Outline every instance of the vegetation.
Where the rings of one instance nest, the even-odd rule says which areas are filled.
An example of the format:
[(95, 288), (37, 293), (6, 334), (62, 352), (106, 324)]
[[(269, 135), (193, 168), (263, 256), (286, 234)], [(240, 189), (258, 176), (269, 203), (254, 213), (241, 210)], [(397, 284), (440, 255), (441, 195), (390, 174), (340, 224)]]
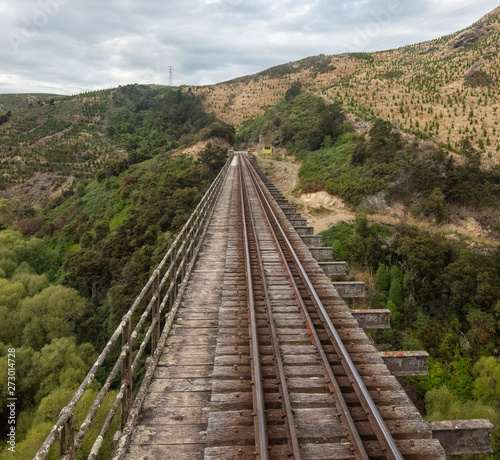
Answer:
[[(458, 207), (482, 217), (481, 225), (497, 232), (500, 178), (497, 158), (500, 151), (498, 65), (499, 18), (497, 10), (478, 25), (434, 41), (383, 52), (311, 57), (213, 87), (177, 89), (133, 85), (72, 96), (40, 95), (0, 95), (0, 192), (9, 199), (0, 198), (0, 374), (6, 376), (8, 348), (16, 347), (18, 414), (18, 458), (32, 458), (116, 325), (225, 160), (225, 150), (210, 144), (195, 158), (183, 156), (174, 150), (216, 137), (243, 143), (261, 142), (286, 149), (302, 162), (298, 192), (325, 190), (340, 197), (356, 208), (376, 211), (399, 200), (413, 216), (427, 216), (440, 224)], [(324, 241), (334, 248), (335, 257), (369, 274), (373, 287), (368, 300), (371, 307), (391, 309), (392, 329), (372, 333), (383, 349), (427, 349), (431, 355), (429, 378), (407, 379), (429, 419), (487, 417), (496, 425), (492, 444), (499, 452), (500, 367), (498, 363), (500, 311), (500, 254), (498, 248), (478, 245), (462, 237), (447, 238), (404, 225), (388, 229), (359, 217), (354, 224), (341, 223), (324, 233)], [(75, 423), (79, 425), (103, 380), (100, 374), (77, 408)], [(346, 120), (345, 110), (372, 124), (369, 132), (360, 136)], [(4, 441), (7, 427), (4, 380), (0, 380), (0, 434)], [(79, 456), (86, 457), (98, 431), (92, 426)], [(114, 398), (110, 392), (96, 417), (102, 421)], [(103, 459), (109, 454), (113, 440), (105, 438)], [(31, 187), (37, 177), (46, 178), (39, 188)], [(31, 197), (20, 199), (14, 195), (31, 190)], [(242, 124), (238, 135), (228, 122)], [(47, 195), (47, 201), (39, 202), (38, 195)], [(421, 139), (437, 140), (437, 146)]]
[(300, 81), (304, 92), (309, 92), (333, 101), (343, 101), (344, 107), (361, 121), (374, 121), (377, 117), (389, 121), (402, 132), (424, 139), (433, 139), (449, 152), (459, 152), (461, 141), (468, 137), (473, 147), (480, 152), (487, 167), (499, 162), (500, 132), (498, 124), (498, 110), (500, 101), (499, 68), (500, 11), (498, 8), (467, 29), (431, 41), (374, 53), (351, 53), (329, 56), (315, 56), (279, 66), (257, 74), (233, 80), (219, 85), (196, 88), (192, 91), (206, 98), (206, 106), (221, 119), (240, 125), (261, 116), (270, 108), (280, 103), (285, 93), (294, 82)]
[(455, 241), (411, 227), (402, 225), (392, 229), (376, 224), (369, 225), (365, 217), (359, 216), (354, 224), (341, 223), (322, 233), (325, 244), (333, 246), (335, 260), (346, 260), (353, 270), (368, 270), (374, 286), (368, 300), (370, 308), (386, 308), (391, 310), (391, 329), (375, 331), (371, 334), (383, 350), (426, 350), (430, 353), (429, 376), (409, 379), (406, 384), (414, 387), (422, 405), (424, 400), (428, 418), (432, 420), (448, 419), (489, 418), (495, 425), (493, 445), (497, 453), (500, 448), (500, 388), (498, 381), (500, 365), (494, 356), (500, 346), (500, 249), (472, 247), (464, 241)]
[(278, 104), (261, 117), (245, 125), (238, 133), (237, 140), (241, 142), (257, 142), (260, 136), (264, 136), (270, 145), (282, 145), (301, 159), (307, 152), (317, 150), (323, 146), (328, 146), (342, 133), (345, 116), (339, 105), (328, 104), (319, 97), (308, 94), (300, 94), (300, 84), (293, 84), (286, 94), (285, 100)]
[(465, 160), (464, 164), (459, 164), (446, 152), (431, 145), (403, 144), (401, 136), (393, 131), (390, 123), (378, 120), (373, 124), (368, 137), (363, 136), (343, 135), (331, 149), (324, 149), (307, 155), (299, 174), (301, 191), (313, 191), (324, 189), (334, 195), (340, 196), (351, 205), (358, 206), (362, 204), (369, 209), (374, 208), (369, 199), (382, 192), (381, 200), (390, 202), (396, 200), (401, 201), (414, 213), (432, 217), (439, 223), (446, 219), (448, 206), (464, 206), (472, 209), (485, 208), (498, 209), (500, 202), (500, 169), (496, 167), (485, 171), (480, 168), (480, 154), (471, 145), (467, 139), (462, 142), (460, 151)]
[[(210, 144), (195, 158), (172, 153), (172, 148), (216, 136), (232, 139), (234, 128), (206, 114), (194, 95), (169, 89), (158, 90), (134, 85), (110, 92), (108, 102), (99, 109), (87, 106), (88, 113), (102, 110), (101, 136), (107, 136), (107, 141), (126, 151), (128, 155), (112, 156), (96, 170), (94, 181), (77, 181), (45, 207), (22, 205), (19, 199), (0, 199), (0, 369), (7, 376), (7, 349), (16, 348), (18, 414), (16, 458), (32, 458), (57, 420), (60, 411), (69, 401), (123, 315), (129, 308), (175, 236), (227, 159), (227, 150)], [(102, 383), (111, 363), (106, 363), (77, 407), (76, 424), (81, 424)], [(100, 429), (99, 421), (86, 434), (79, 458), (86, 458)], [(102, 424), (113, 402), (116, 386), (106, 397), (97, 415)], [(2, 444), (0, 448), (5, 448), (7, 417), (4, 397), (0, 406)], [(106, 459), (112, 448), (112, 439), (105, 439), (102, 455)], [(68, 144), (52, 144), (54, 154), (63, 150)], [(0, 381), (0, 395), (6, 395), (6, 383), (3, 377)]]
[(490, 87), (494, 82), (490, 75), (483, 71), (479, 70), (474, 73), (470, 76), (467, 77), (465, 82), (466, 86), (473, 88), (483, 86)]

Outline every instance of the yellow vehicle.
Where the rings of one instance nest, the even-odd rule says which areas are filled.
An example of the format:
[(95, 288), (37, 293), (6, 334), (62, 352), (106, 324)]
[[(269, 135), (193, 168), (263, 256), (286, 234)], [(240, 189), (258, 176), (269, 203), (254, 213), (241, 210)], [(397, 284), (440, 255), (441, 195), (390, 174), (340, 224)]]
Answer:
[(271, 154), (271, 155), (275, 153), (275, 147), (265, 146), (264, 148), (263, 146), (262, 153), (265, 154)]

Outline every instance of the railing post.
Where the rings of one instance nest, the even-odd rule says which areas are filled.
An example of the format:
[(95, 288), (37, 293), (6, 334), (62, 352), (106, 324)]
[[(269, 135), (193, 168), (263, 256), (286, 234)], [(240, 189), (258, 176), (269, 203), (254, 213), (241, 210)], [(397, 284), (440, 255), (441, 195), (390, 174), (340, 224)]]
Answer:
[(75, 460), (75, 449), (74, 436), (73, 415), (69, 414), (67, 422), (64, 425), (61, 431), (60, 438), (60, 458), (66, 457), (69, 460)]
[(122, 410), (121, 425), (122, 431), (125, 426), (131, 406), (132, 392), (132, 361), (131, 338), (131, 320), (126, 320), (127, 322), (122, 333), (122, 349), (126, 354), (122, 363), (122, 385), (124, 388), (124, 395), (122, 401)]
[(184, 261), (183, 265), (182, 274), (181, 280), (184, 280), (187, 268), (187, 258), (189, 241), (188, 240), (188, 232), (186, 228), (186, 232), (184, 240), (184, 246), (183, 250), (182, 259)]
[(151, 355), (154, 353), (159, 340), (161, 328), (160, 321), (160, 303), (161, 299), (160, 292), (160, 273), (157, 271), (155, 271), (155, 276), (153, 284), (153, 295), (156, 295), (156, 298), (152, 306), (151, 312), (152, 322), (156, 320), (157, 321), (151, 334)]
[(170, 285), (174, 287), (172, 289), (171, 291), (169, 303), (169, 311), (171, 311), (176, 299), (177, 295), (178, 288), (177, 285), (177, 275), (176, 277), (177, 269), (177, 254), (175, 250), (173, 250), (171, 254), (171, 264), (172, 269), (170, 277)]

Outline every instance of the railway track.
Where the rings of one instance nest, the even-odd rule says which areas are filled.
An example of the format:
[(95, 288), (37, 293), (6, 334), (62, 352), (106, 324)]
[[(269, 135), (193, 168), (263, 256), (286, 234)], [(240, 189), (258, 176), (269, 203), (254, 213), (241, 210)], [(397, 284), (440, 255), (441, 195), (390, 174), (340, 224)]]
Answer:
[[(221, 310), (219, 320), (220, 337), (217, 348), (213, 377), (211, 410), (208, 422), (206, 458), (310, 459), (315, 458), (378, 458), (401, 459), (406, 446), (413, 450), (415, 439), (407, 439), (397, 444), (370, 393), (380, 396), (390, 389), (392, 377), (384, 366), (371, 364), (369, 354), (363, 359), (364, 340), (355, 320), (342, 313), (334, 314), (324, 306), (334, 307), (339, 298), (324, 290), (325, 276), (304, 254), (305, 247), (294, 248), (295, 243), (287, 237), (286, 221), (273, 206), (265, 188), (245, 156), (240, 155), (232, 196), (237, 202), (233, 208), (225, 286), (226, 307)], [(388, 414), (393, 430), (400, 435), (401, 422)], [(408, 426), (411, 437), (415, 436), (414, 426)], [(350, 351), (354, 352), (357, 363), (353, 362)], [(222, 430), (229, 434), (221, 437)]]
[[(103, 400), (119, 372), (122, 382), (88, 458), (100, 458), (101, 447), (114, 442), (113, 460), (150, 460), (154, 458), (201, 460), (305, 459), (310, 460), (355, 459), (445, 459), (446, 454), (492, 453), (488, 438), (493, 426), (487, 419), (426, 423), (356, 319), (366, 314), (354, 316), (325, 273), (337, 272), (334, 262), (318, 263), (316, 258), (331, 258), (331, 248), (307, 248), (320, 242), (310, 227), (261, 172), (240, 152), (231, 156), (124, 317), (35, 456), (39, 460), (59, 449), (59, 458), (74, 460)], [(80, 426), (75, 425), (75, 409), (111, 352), (119, 351), (118, 358)], [(149, 347), (150, 352), (139, 388), (134, 388), (134, 372)], [(111, 422), (121, 414), (121, 428)], [(359, 319), (368, 327), (379, 323)]]

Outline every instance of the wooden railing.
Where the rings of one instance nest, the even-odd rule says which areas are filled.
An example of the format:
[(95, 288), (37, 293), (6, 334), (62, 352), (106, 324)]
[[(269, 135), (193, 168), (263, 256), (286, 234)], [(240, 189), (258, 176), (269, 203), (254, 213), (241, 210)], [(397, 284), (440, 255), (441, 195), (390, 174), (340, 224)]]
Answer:
[[(89, 455), (89, 459), (96, 459), (106, 436), (116, 415), (121, 407), (121, 433), (114, 433), (117, 444), (115, 457), (120, 458), (124, 455), (131, 433), (136, 423), (138, 415), (158, 361), (164, 343), (169, 331), (208, 226), (232, 160), (232, 153), (227, 162), (202, 199), (180, 232), (127, 313), (123, 316), (122, 320), (68, 405), (63, 409), (57, 422), (35, 456), (35, 460), (43, 460), (59, 438), (59, 457), (68, 460), (73, 460), (97, 412), (117, 377), (121, 376), (121, 384), (115, 399)], [(121, 351), (78, 431), (75, 435), (75, 409), (84, 394), (88, 390), (98, 371), (110, 355), (121, 337)], [(133, 379), (139, 363), (148, 348), (149, 343), (151, 356), (147, 358), (147, 368), (138, 392), (133, 398)], [(136, 341), (139, 334), (145, 334), (141, 344), (137, 346)]]

